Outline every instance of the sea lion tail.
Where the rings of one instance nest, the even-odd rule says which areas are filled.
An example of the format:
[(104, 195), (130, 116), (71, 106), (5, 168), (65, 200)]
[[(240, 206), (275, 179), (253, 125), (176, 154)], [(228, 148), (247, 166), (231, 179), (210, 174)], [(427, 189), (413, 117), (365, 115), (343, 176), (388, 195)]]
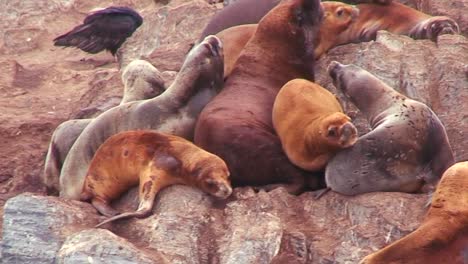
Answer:
[(105, 224), (121, 219), (132, 218), (130, 217), (142, 218), (148, 215), (148, 212), (149, 214), (151, 210), (137, 210), (139, 211), (132, 212), (128, 212), (117, 215), (110, 218), (102, 222), (95, 226), (95, 228), (97, 228)]
[(428, 182), (437, 182), (442, 176), (445, 171), (456, 162), (453, 153), (445, 128), (437, 116), (433, 112), (433, 117), (431, 120), (432, 126), (430, 130), (430, 137), (431, 143), (436, 142), (435, 146), (433, 146), (432, 152), (433, 156), (430, 165), (432, 173), (430, 173), (431, 177), (428, 179), (424, 179)]

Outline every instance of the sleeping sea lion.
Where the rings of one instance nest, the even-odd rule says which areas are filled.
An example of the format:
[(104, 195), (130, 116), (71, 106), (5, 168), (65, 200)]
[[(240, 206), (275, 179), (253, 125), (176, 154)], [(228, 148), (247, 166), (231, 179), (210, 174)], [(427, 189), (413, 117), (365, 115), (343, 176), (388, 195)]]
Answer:
[(429, 107), (422, 103), (411, 99), (399, 93), (370, 73), (355, 65), (343, 65), (333, 60), (329, 66), (328, 71), (333, 80), (334, 85), (346, 95), (366, 117), (370, 124), (372, 130), (359, 138), (353, 146), (341, 151), (331, 159), (326, 167), (325, 176), (327, 187), (336, 192), (347, 195), (353, 195), (370, 192), (382, 191), (419, 192), (424, 185), (431, 185), (438, 181), (445, 170), (454, 163), (454, 156), (444, 127), (438, 117)]
[(337, 152), (341, 149), (351, 147), (356, 141), (358, 136), (356, 127), (351, 123), (351, 119), (345, 114), (339, 102), (335, 96), (324, 88), (312, 82), (302, 79), (294, 79), (285, 84), (281, 89), (276, 97), (273, 107), (272, 117), (274, 128), (280, 139), (283, 148), (290, 161), (297, 166), (305, 170), (312, 171), (319, 171), (324, 169), (329, 159)]
[[(151, 131), (140, 130), (122, 132), (108, 138), (97, 150), (90, 164), (81, 195), (81, 200), (90, 200), (94, 207), (102, 214), (111, 217), (97, 226), (119, 219), (131, 217), (145, 217), (150, 213), (153, 206), (155, 197), (160, 190), (173, 184), (183, 184), (196, 187), (218, 198), (225, 199), (231, 194), (232, 190), (229, 181), (229, 172), (224, 161), (218, 157), (197, 147), (189, 141), (177, 136)], [(117, 198), (124, 192), (139, 183), (139, 206), (136, 212), (123, 213), (119, 215), (108, 203)]]
[[(58, 194), (59, 190), (59, 177), (62, 166), (65, 159), (72, 146), (80, 134), (93, 119), (75, 119), (68, 120), (60, 124), (55, 130), (52, 135), (45, 161), (44, 167), (43, 180), (49, 194)], [(165, 89), (164, 82), (159, 71), (152, 65), (148, 62), (143, 60), (134, 60), (125, 68), (122, 75), (122, 79), (124, 86), (124, 94), (120, 104), (124, 104), (128, 102), (152, 98), (162, 93)]]
[[(325, 12), (323, 24), (320, 26), (319, 35), (315, 44), (315, 57), (318, 58), (332, 48), (341, 45), (375, 40), (377, 31), (384, 30), (397, 34), (407, 35), (417, 39), (430, 39), (435, 41), (437, 37), (442, 34), (455, 34), (459, 33), (459, 28), (457, 23), (453, 20), (444, 16), (432, 16), (425, 14), (407, 6), (397, 3), (388, 3), (387, 5), (369, 4), (360, 4), (355, 7), (339, 2), (326, 1), (321, 3)], [(225, 77), (229, 76), (238, 57), (247, 42), (255, 32), (256, 28), (256, 24), (249, 24), (227, 28), (216, 34), (225, 44)]]
[(60, 177), (60, 196), (73, 199), (79, 199), (84, 180), (91, 160), (98, 147), (109, 137), (120, 132), (131, 130), (146, 129), (169, 133), (189, 139), (193, 137), (195, 122), (201, 110), (221, 89), (223, 80), (223, 57), (222, 44), (216, 36), (208, 36), (187, 55), (186, 59), (173, 84), (160, 95), (152, 99), (131, 102), (112, 108), (98, 116), (85, 128), (72, 147), (65, 160)]

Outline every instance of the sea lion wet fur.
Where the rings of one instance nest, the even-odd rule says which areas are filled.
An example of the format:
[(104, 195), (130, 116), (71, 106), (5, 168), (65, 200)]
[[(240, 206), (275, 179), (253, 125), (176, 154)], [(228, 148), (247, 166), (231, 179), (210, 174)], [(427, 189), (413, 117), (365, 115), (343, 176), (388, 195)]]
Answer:
[(335, 61), (330, 63), (328, 70), (335, 86), (345, 94), (366, 117), (370, 124), (372, 131), (360, 137), (352, 147), (341, 151), (329, 161), (325, 173), (326, 186), (337, 192), (348, 195), (381, 191), (418, 192), (425, 185), (431, 185), (437, 182), (445, 170), (454, 163), (454, 156), (444, 127), (438, 117), (429, 107), (422, 103), (411, 99), (399, 93), (370, 73), (355, 65), (343, 65)]

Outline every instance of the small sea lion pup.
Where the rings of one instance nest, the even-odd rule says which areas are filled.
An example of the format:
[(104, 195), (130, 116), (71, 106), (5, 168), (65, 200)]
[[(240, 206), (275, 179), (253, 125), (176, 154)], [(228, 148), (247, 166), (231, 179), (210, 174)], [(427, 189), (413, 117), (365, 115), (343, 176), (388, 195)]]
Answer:
[(290, 161), (300, 168), (310, 171), (319, 171), (324, 169), (328, 161), (335, 153), (341, 149), (350, 147), (357, 141), (357, 130), (347, 115), (343, 113), (343, 110), (339, 102), (334, 95), (324, 88), (314, 83), (304, 79), (295, 79), (290, 81), (282, 87), (274, 102), (272, 115), (274, 127), (281, 141), (282, 146)]
[(364, 258), (360, 263), (363, 264), (416, 264), (439, 263), (467, 264), (468, 258), (468, 162), (460, 162), (450, 167), (443, 175), (432, 198), (432, 203), (426, 216), (419, 228), (410, 234), (380, 250)]
[(188, 54), (182, 67), (172, 85), (160, 95), (152, 99), (130, 102), (110, 109), (95, 118), (83, 131), (71, 148), (64, 162), (60, 177), (60, 196), (78, 200), (79, 198), (89, 164), (98, 147), (109, 137), (122, 131), (145, 129), (168, 133), (189, 139), (193, 138), (194, 128), (198, 115), (203, 108), (221, 89), (223, 81), (223, 57), (222, 44), (216, 36), (209, 36)]
[(323, 12), (319, 0), (294, 0), (284, 2), (273, 9), (261, 20), (255, 33), (242, 52), (230, 76), (225, 83), (223, 89), (203, 110), (197, 122), (195, 133), (195, 143), (206, 150), (219, 156), (226, 162), (231, 173), (231, 180), (234, 186), (250, 185), (259, 186), (269, 185), (267, 189), (275, 187), (269, 184), (284, 184), (290, 193), (297, 193), (303, 190), (308, 173), (295, 166), (290, 162), (282, 149), (280, 140), (274, 131), (272, 120), (272, 109), (275, 98), (282, 86), (292, 79), (297, 78), (304, 78), (313, 79), (314, 61), (314, 43), (323, 16)]
[[(45, 161), (43, 179), (45, 185), (49, 194), (58, 194), (59, 190), (59, 177), (62, 166), (65, 159), (72, 146), (80, 134), (93, 119), (76, 119), (66, 121), (60, 124), (53, 133), (51, 139)], [(165, 89), (164, 82), (159, 71), (152, 65), (148, 62), (143, 60), (134, 60), (125, 67), (122, 75), (122, 79), (124, 86), (124, 94), (120, 105), (124, 104), (128, 102), (152, 98), (162, 93)]]
[[(188, 140), (168, 134), (151, 131), (140, 130), (122, 132), (107, 139), (98, 149), (92, 160), (86, 177), (81, 195), (81, 200), (90, 200), (94, 207), (102, 214), (111, 218), (99, 224), (98, 226), (119, 219), (130, 217), (146, 217), (151, 211), (155, 197), (160, 190), (168, 186), (176, 184), (182, 184), (196, 187), (218, 198), (224, 199), (228, 197), (232, 191), (229, 181), (229, 171), (224, 161), (218, 157), (196, 146)], [(139, 184), (139, 206), (136, 212), (131, 212), (120, 214), (110, 207), (109, 203), (131, 187)]]
[[(336, 45), (337, 38), (356, 20), (359, 14), (359, 11), (356, 7), (339, 2), (326, 1), (321, 3), (323, 8), (324, 16), (323, 20), (320, 26), (318, 36), (314, 45), (314, 55), (316, 59), (323, 55), (327, 51)], [(224, 74), (225, 78), (229, 76), (240, 53), (252, 36), (257, 28), (257, 24), (250, 24), (246, 25), (240, 25), (226, 29), (218, 33), (217, 35), (224, 44), (224, 63)]]
[(327, 186), (336, 192), (348, 195), (380, 191), (418, 192), (424, 184), (432, 184), (440, 179), (444, 171), (454, 163), (454, 156), (444, 126), (436, 115), (429, 107), (422, 103), (411, 99), (399, 93), (370, 73), (355, 65), (344, 65), (333, 60), (328, 67), (329, 73), (333, 80), (334, 85), (346, 95), (366, 117), (370, 124), (372, 131), (360, 137), (352, 147), (341, 151), (330, 160), (326, 168), (325, 177)]

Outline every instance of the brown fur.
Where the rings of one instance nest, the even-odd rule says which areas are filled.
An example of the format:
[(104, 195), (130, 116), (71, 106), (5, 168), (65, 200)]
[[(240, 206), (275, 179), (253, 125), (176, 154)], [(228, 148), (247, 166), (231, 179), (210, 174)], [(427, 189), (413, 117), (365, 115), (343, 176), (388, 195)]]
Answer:
[(426, 105), (401, 94), (367, 71), (355, 65), (344, 65), (337, 62), (331, 62), (328, 70), (335, 86), (343, 92), (366, 117), (372, 129), (370, 132), (360, 137), (352, 147), (342, 150), (333, 157), (326, 166), (325, 179), (328, 187), (337, 192), (348, 195), (381, 191), (417, 192), (436, 183), (447, 168), (454, 164), (454, 156), (444, 126), (434, 112)]
[[(314, 45), (315, 48), (314, 53), (316, 59), (332, 47), (336, 46), (335, 42), (340, 33), (346, 30), (349, 25), (358, 17), (359, 10), (352, 6), (338, 2), (322, 2), (322, 6), (324, 10), (324, 19), (320, 27), (317, 41)], [(225, 60), (224, 75), (225, 77), (229, 76), (240, 53), (244, 47), (256, 30), (257, 24), (249, 24), (245, 25), (241, 25), (229, 28), (222, 31), (217, 34), (224, 44)]]
[(104, 215), (112, 216), (117, 213), (109, 206), (109, 202), (117, 198), (132, 186), (139, 184), (139, 199), (140, 203), (137, 211), (133, 213), (128, 213), (112, 217), (99, 225), (119, 219), (134, 216), (143, 217), (150, 213), (155, 197), (160, 190), (168, 186), (176, 184), (183, 184), (196, 187), (218, 198), (227, 198), (232, 192), (228, 178), (229, 172), (225, 163), (220, 158), (197, 147), (189, 141), (179, 137), (167, 134), (150, 131), (139, 130), (119, 133), (109, 138), (100, 146), (92, 160), (86, 177), (81, 196), (82, 201), (90, 199), (95, 208)]
[(393, 2), (388, 5), (364, 4), (357, 5), (360, 12), (358, 19), (344, 32), (336, 39), (336, 45), (347, 44), (345, 43), (368, 41), (375, 39), (378, 30), (385, 30), (397, 34), (406, 35), (418, 39), (430, 39), (435, 41), (438, 35), (443, 34), (455, 34), (459, 33), (459, 27), (455, 21), (445, 16), (432, 16), (396, 2)]
[(357, 141), (357, 130), (351, 122), (349, 117), (343, 113), (342, 107), (334, 95), (324, 88), (312, 82), (302, 79), (294, 79), (285, 84), (277, 95), (273, 108), (273, 124), (277, 133), (280, 138), (283, 148), (291, 162), (302, 169), (312, 171), (318, 171), (324, 169), (329, 159), (340, 149), (352, 146)]
[[(219, 11), (213, 16), (201, 34), (200, 41), (205, 37), (211, 34), (217, 34), (223, 30), (234, 26), (257, 23), (273, 8), (280, 3), (280, 0), (237, 0)], [(343, 2), (354, 4), (359, 3), (366, 3), (387, 4), (393, 1), (389, 0), (343, 0)]]
[[(436, 40), (438, 35), (450, 33), (451, 34), (459, 33), (459, 28), (456, 22), (449, 18), (444, 16), (431, 16), (409, 7), (398, 3), (391, 3), (387, 5), (369, 4), (360, 4), (355, 7), (339, 2), (321, 2), (325, 13), (323, 22), (320, 28), (315, 49), (315, 57), (318, 58), (335, 46), (352, 43), (374, 40), (378, 30), (385, 30), (397, 34), (407, 35), (419, 39), (427, 39)], [(236, 61), (241, 51), (247, 42), (254, 33), (256, 28), (256, 24), (250, 24), (246, 25), (241, 25), (225, 29), (216, 35), (225, 43), (225, 66), (224, 77), (229, 76)], [(344, 10), (343, 15), (338, 15), (341, 11), (339, 10)]]
[(460, 162), (450, 167), (444, 174), (433, 196), (431, 206), (425, 218), (419, 228), (410, 234), (380, 250), (366, 257), (361, 263), (366, 264), (415, 264), (438, 263), (466, 264), (468, 260), (468, 162)]
[(286, 2), (277, 6), (262, 19), (254, 35), (246, 45), (223, 89), (203, 110), (197, 122), (195, 133), (195, 143), (225, 160), (229, 168), (233, 185), (262, 185), (278, 183), (288, 183), (288, 191), (295, 194), (303, 189), (306, 173), (293, 165), (282, 150), (280, 140), (274, 132), (271, 117), (273, 103), (277, 93), (286, 82), (295, 78), (306, 78), (313, 79), (313, 47), (322, 15), (321, 6), (319, 0), (298, 0)]

